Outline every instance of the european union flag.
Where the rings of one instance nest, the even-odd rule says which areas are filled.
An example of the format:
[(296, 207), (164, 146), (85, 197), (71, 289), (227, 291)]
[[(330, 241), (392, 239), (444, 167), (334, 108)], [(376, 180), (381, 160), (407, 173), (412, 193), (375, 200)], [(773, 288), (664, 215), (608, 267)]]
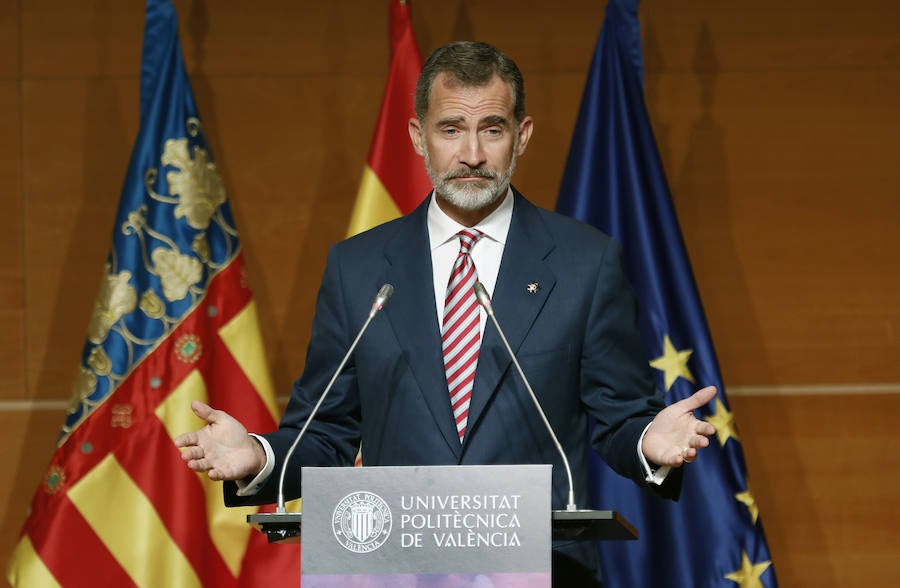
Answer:
[(640, 490), (596, 458), (592, 473), (593, 499), (597, 507), (618, 510), (639, 529), (641, 536), (637, 542), (603, 542), (599, 544), (605, 587), (735, 587), (777, 586), (776, 576), (754, 498), (749, 485), (741, 444), (722, 384), (717, 361), (651, 129), (643, 96), (641, 39), (636, 0), (609, 0), (605, 20), (594, 54), (566, 166), (557, 206), (558, 210), (595, 226), (622, 242), (627, 274), (635, 289), (641, 310), (640, 329), (657, 381), (669, 404), (687, 397), (701, 386), (716, 385), (720, 394), (698, 416), (716, 425), (717, 435), (686, 472), (680, 502), (666, 502)]

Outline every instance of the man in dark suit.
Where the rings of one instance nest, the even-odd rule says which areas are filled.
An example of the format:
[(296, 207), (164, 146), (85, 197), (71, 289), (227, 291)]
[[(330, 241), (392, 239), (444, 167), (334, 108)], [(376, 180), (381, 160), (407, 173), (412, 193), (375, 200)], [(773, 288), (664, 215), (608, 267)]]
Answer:
[[(635, 299), (620, 267), (620, 245), (594, 228), (532, 205), (509, 184), (518, 156), (524, 152), (532, 132), (532, 119), (525, 114), (524, 85), (516, 64), (497, 49), (482, 43), (460, 42), (438, 48), (425, 63), (416, 91), (416, 117), (409, 121), (410, 138), (424, 160), (435, 190), (413, 213), (332, 246), (320, 289), (306, 363), (277, 432), (252, 436), (231, 416), (196, 401), (191, 408), (208, 426), (175, 439), (189, 468), (226, 483), (226, 501), (230, 505), (275, 502), (280, 464), (369, 312), (372, 298), (383, 283), (393, 284), (396, 292), (381, 316), (374, 320), (307, 431), (290, 466), (352, 466), (361, 442), (364, 465), (553, 464), (553, 507), (564, 508), (569, 486), (564, 467), (493, 325), (469, 295), (476, 278), (492, 296), (497, 317), (570, 461), (579, 508), (588, 507), (588, 458), (592, 447), (619, 473), (665, 497), (678, 498), (683, 463), (693, 461), (715, 428), (692, 415), (716, 394), (711, 386), (668, 408), (655, 390), (636, 324)], [(597, 556), (591, 544), (554, 544), (554, 585), (589, 586), (596, 582)], [(287, 476), (286, 496), (299, 496), (299, 476)]]

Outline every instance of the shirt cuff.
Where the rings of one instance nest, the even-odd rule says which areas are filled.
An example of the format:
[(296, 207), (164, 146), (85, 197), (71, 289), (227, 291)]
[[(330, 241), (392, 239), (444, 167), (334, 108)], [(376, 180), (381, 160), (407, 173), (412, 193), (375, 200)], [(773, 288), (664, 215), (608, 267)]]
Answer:
[(639, 439), (637, 448), (639, 459), (644, 470), (645, 475), (644, 480), (649, 483), (656, 485), (661, 485), (667, 476), (672, 466), (661, 466), (655, 470), (651, 468), (642, 451), (641, 450), (643, 439), (652, 422), (643, 430), (643, 431)]
[(274, 453), (271, 446), (267, 440), (259, 435), (252, 433), (248, 433), (253, 437), (262, 445), (266, 455), (266, 462), (263, 469), (251, 480), (248, 482), (244, 480), (237, 480), (236, 482), (238, 489), (236, 493), (237, 496), (252, 496), (258, 493), (260, 489), (269, 478), (274, 468)]

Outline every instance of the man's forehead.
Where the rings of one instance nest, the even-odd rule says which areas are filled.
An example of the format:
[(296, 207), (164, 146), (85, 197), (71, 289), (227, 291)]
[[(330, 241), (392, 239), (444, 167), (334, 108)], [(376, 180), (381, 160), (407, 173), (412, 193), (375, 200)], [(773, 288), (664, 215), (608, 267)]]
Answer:
[(495, 73), (488, 79), (481, 83), (468, 82), (460, 79), (448, 72), (442, 72), (435, 76), (432, 86), (432, 94), (439, 88), (451, 92), (460, 92), (471, 91), (481, 89), (486, 89), (490, 87), (502, 88), (511, 95), (512, 93), (510, 85), (504, 81)]
[(510, 85), (495, 75), (485, 84), (467, 84), (443, 73), (437, 76), (432, 87), (429, 103), (429, 116), (441, 118), (461, 118), (473, 116), (480, 118), (488, 117), (495, 118), (507, 118), (511, 116), (513, 105), (512, 91)]

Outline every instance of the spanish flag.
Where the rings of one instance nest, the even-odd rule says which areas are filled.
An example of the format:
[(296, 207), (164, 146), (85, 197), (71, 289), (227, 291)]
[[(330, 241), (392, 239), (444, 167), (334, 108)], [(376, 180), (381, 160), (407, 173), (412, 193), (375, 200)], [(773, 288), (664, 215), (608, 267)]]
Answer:
[(170, 0), (147, 0), (141, 80), (140, 126), (119, 203), (113, 234), (69, 407), (52, 459), (32, 501), (30, 512), (7, 570), (12, 587), (86, 587), (107, 586), (186, 587), (299, 586), (301, 554), (297, 545), (269, 545), (264, 536), (248, 527), (245, 516), (257, 508), (225, 509), (220, 485), (187, 469), (173, 440), (178, 434), (204, 425), (190, 410), (190, 400), (199, 399), (239, 416), (250, 431), (276, 428), (277, 408), (237, 232), (220, 174), (211, 155), (182, 58), (176, 14)]
[(407, 120), (414, 115), (414, 97), (416, 82), (422, 66), (422, 60), (411, 25), (409, 0), (390, 0), (390, 21), (391, 55), (390, 69), (377, 125), (348, 229), (348, 237), (412, 211), (430, 191), (432, 186), (420, 156), (414, 151), (407, 130)]

